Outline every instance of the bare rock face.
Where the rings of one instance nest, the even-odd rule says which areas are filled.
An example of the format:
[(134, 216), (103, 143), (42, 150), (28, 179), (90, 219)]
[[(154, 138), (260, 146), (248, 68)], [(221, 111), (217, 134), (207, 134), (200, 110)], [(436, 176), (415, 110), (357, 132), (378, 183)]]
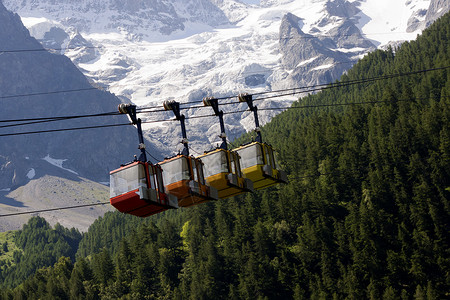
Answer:
[[(334, 81), (340, 77), (344, 71), (350, 67), (354, 58), (362, 53), (375, 49), (375, 46), (368, 40), (363, 37), (360, 32), (351, 19), (354, 15), (358, 13), (358, 9), (347, 2), (343, 1), (336, 1), (327, 5), (328, 17), (322, 19), (317, 22), (317, 28), (328, 26), (330, 21), (336, 23), (326, 35), (316, 36), (304, 33), (301, 28), (302, 24), (302, 20), (296, 16), (289, 13), (284, 16), (280, 28), (280, 50), (282, 54), (282, 62), (286, 70), (290, 71), (288, 76), (285, 79), (286, 85), (308, 85), (325, 83)], [(334, 19), (328, 16), (339, 17)]]
[(417, 11), (408, 19), (407, 28), (407, 32), (413, 32), (419, 29), (421, 29), (425, 28), (425, 25), (423, 21), (420, 20), (423, 20), (427, 12), (428, 11), (423, 9)]
[(446, 13), (450, 10), (450, 3), (446, 0), (431, 0), (430, 4), (428, 9), (422, 9), (414, 12), (414, 13), (408, 20), (407, 28), (407, 32), (413, 32), (419, 29), (425, 29), (435, 21)]
[(425, 18), (426, 27), (427, 27), (436, 20), (445, 14), (450, 10), (450, 4), (448, 0), (431, 0), (431, 2)]

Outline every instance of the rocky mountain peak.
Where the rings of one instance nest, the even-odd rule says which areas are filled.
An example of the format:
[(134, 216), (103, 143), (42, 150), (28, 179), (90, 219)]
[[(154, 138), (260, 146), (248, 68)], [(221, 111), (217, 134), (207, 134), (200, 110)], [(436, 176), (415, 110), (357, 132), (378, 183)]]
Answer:
[[(42, 48), (42, 45), (34, 39), (31, 39), (29, 31), (24, 27), (19, 16), (19, 15), (9, 12), (0, 0), (0, 17), (2, 29), (0, 31), (0, 40), (2, 41), (0, 50), (6, 51), (4, 50), (29, 49), (37, 49)], [(15, 34), (10, 34), (13, 32)]]

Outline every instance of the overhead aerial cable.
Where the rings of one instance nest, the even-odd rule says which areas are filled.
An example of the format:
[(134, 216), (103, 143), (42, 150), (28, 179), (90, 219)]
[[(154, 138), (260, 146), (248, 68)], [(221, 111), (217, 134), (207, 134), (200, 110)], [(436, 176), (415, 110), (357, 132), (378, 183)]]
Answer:
[(78, 127), (71, 128), (55, 129), (44, 130), (36, 131), (22, 132), (14, 133), (10, 133), (0, 134), (0, 137), (11, 136), (34, 134), (47, 133), (54, 132), (73, 131), (78, 130), (95, 129), (99, 128), (116, 127), (120, 126), (131, 125), (131, 123), (121, 123), (123, 124), (118, 124), (98, 125), (94, 126)]
[[(413, 71), (406, 73), (401, 73), (372, 77), (332, 83), (321, 84), (299, 87), (284, 89), (252, 93), (253, 96), (257, 96), (275, 93), (302, 90), (308, 89), (305, 91), (300, 91), (297, 93), (309, 92), (318, 90), (317, 88), (323, 87), (330, 88), (336, 88), (356, 84), (366, 83), (378, 80), (390, 79), (396, 77), (408, 76), (416, 74), (439, 70), (448, 69), (450, 66), (445, 66), (429, 69), (425, 69)], [(0, 99), (34, 96), (43, 95), (74, 92), (94, 90), (98, 90), (98, 88), (92, 87), (85, 88), (73, 89), (30, 93), (26, 94), (6, 95), (0, 96)], [(137, 112), (160, 112), (165, 111), (162, 105), (158, 105), (154, 106), (137, 108)], [(218, 101), (237, 98), (236, 94), (231, 96), (217, 97)], [(180, 103), (180, 106), (202, 103), (204, 100), (193, 101), (184, 103)], [(226, 105), (238, 103), (239, 102), (231, 102), (227, 103), (219, 103), (219, 105)], [(194, 107), (183, 107), (179, 109), (188, 109)], [(197, 106), (194, 108), (201, 108), (205, 106)], [(161, 108), (157, 110), (147, 111), (150, 109), (156, 109)], [(255, 102), (260, 99), (254, 99)]]
[(94, 90), (99, 90), (98, 88), (92, 87), (88, 87), (86, 88), (73, 89), (54, 91), (42, 92), (30, 93), (26, 94), (6, 95), (0, 96), (0, 99), (6, 99), (22, 97), (38, 96), (56, 94), (65, 93), (69, 93)]
[(24, 49), (14, 49), (4, 50), (0, 49), (0, 54), (5, 53), (15, 53), (34, 52), (46, 52), (55, 51), (70, 50), (74, 50), (82, 48), (85, 49), (96, 49), (105, 48), (102, 46), (83, 46), (79, 47), (59, 48), (44, 48)]
[[(10, 123), (14, 122), (16, 124), (1, 125), (0, 128), (14, 127), (19, 126), (46, 123), (58, 121), (77, 119), (82, 118), (101, 117), (118, 115), (120, 113), (114, 112), (112, 113), (108, 113), (92, 114), (88, 115), (66, 116), (59, 117), (35, 118), (26, 119), (6, 120), (0, 120), (1, 123)], [(20, 122), (22, 123), (17, 123)]]
[(0, 214), (0, 217), (17, 216), (19, 215), (32, 214), (61, 210), (72, 209), (88, 207), (104, 205), (111, 203), (109, 202), (98, 202), (100, 203), (86, 204), (78, 205), (55, 208), (51, 208), (39, 210), (20, 212), (11, 213), (5, 214)]
[[(298, 109), (309, 108), (332, 107), (338, 106), (361, 105), (371, 104), (386, 103), (390, 103), (390, 100), (379, 100), (377, 101), (351, 102), (345, 103), (324, 104), (320, 104), (299, 106), (294, 106), (281, 108), (277, 107), (269, 108), (260, 108), (257, 110), (264, 111), (285, 110)], [(79, 127), (73, 128), (55, 129), (36, 131), (21, 132), (15, 133), (10, 133), (0, 134), (0, 137), (22, 135), (45, 133), (58, 132), (78, 130), (91, 129), (112, 127), (121, 126), (132, 125), (132, 123), (122, 123), (120, 124), (101, 125), (95, 126)], [(162, 120), (143, 121), (140, 123), (145, 124), (150, 124), (166, 122), (177, 121), (176, 119), (160, 119)], [(202, 118), (206, 118), (215, 117), (214, 113), (209, 115), (203, 115), (193, 116), (185, 118), (185, 120), (190, 120)], [(425, 100), (429, 98), (411, 98), (409, 99), (396, 99), (395, 102), (404, 102), (420, 100)], [(224, 112), (224, 115), (247, 112), (249, 110), (239, 110), (237, 111)]]
[[(274, 93), (291, 92), (289, 93), (272, 95), (253, 99), (253, 101), (258, 101), (295, 95), (296, 94), (317, 91), (327, 89), (337, 88), (357, 84), (372, 82), (372, 81), (388, 79), (396, 77), (407, 76), (432, 71), (448, 69), (450, 66), (446, 66), (437, 68), (418, 70), (406, 73), (400, 73), (369, 78), (346, 81), (328, 84), (324, 84), (301, 87), (271, 91), (253, 93), (252, 96), (259, 96)], [(116, 111), (107, 113), (92, 115), (77, 116), (57, 117), (35, 118), (8, 120), (0, 120), (0, 123), (15, 122), (23, 122), (30, 121), (29, 124), (17, 124), (2, 126), (3, 127), (9, 127), (23, 125), (35, 124), (30, 122), (40, 120), (50, 122), (70, 119), (71, 118), (90, 117), (106, 115), (113, 115), (118, 113)], [(0, 137), (5, 136), (11, 136), (29, 134), (66, 131), (119, 126), (128, 125), (130, 124), (113, 124), (109, 125), (103, 125), (61, 129), (56, 129), (36, 131), (0, 134)], [(149, 107), (137, 108), (137, 113), (144, 113), (159, 112), (166, 111), (161, 109), (155, 110), (149, 110), (149, 109), (162, 107), (160, 106), (155, 106), (153, 107)], [(66, 91), (59, 91), (28, 94), (31, 95), (66, 92), (71, 91), (70, 89)], [(168, 121), (174, 121), (172, 120), (154, 120), (152, 121), (144, 121), (141, 123), (156, 123)], [(222, 100), (236, 98), (236, 96), (229, 96), (216, 99)], [(185, 119), (193, 119), (197, 118), (210, 117), (211, 115), (206, 116), (194, 116)], [(226, 103), (220, 103), (217, 105), (229, 105), (238, 103), (240, 102), (230, 102)], [(189, 107), (181, 108), (179, 109), (200, 108), (204, 106), (196, 106), (194, 107)], [(25, 95), (12, 95), (4, 97), (14, 97), (27, 96)], [(278, 110), (281, 108), (266, 108), (263, 110)], [(352, 104), (334, 104), (326, 106), (350, 105)], [(193, 102), (180, 104), (183, 105), (188, 105)], [(226, 113), (223, 114), (237, 113), (237, 111)], [(204, 101), (195, 101), (199, 103)], [(354, 103), (357, 104), (365, 104), (363, 103)], [(88, 88), (92, 90), (96, 88)], [(75, 92), (79, 90), (71, 90)], [(315, 106), (307, 106), (311, 108)], [(308, 88), (310, 90), (304, 90)]]

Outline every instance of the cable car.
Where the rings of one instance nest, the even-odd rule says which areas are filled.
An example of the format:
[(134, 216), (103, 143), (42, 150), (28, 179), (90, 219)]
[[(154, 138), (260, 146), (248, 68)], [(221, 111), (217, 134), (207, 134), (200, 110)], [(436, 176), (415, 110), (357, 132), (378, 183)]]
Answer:
[(259, 126), (259, 122), (257, 112), (257, 107), (253, 105), (252, 95), (247, 94), (240, 94), (238, 98), (240, 102), (247, 102), (249, 108), (254, 114), (257, 136), (256, 141), (241, 146), (234, 150), (241, 156), (241, 166), (244, 177), (252, 180), (255, 189), (261, 189), (280, 183), (288, 183), (287, 175), (284, 171), (280, 170), (274, 155), (273, 149), (271, 145), (262, 142), (262, 138)]
[(146, 217), (166, 210), (172, 208), (178, 208), (177, 198), (170, 194), (164, 192), (164, 188), (162, 170), (160, 166), (149, 163), (146, 158), (144, 139), (142, 135), (141, 120), (136, 118), (136, 106), (121, 104), (119, 107), (119, 112), (130, 116), (133, 124), (137, 125), (141, 154), (139, 158), (130, 163), (121, 166), (120, 168), (110, 172), (110, 201), (111, 205), (121, 212), (141, 217)]
[(245, 177), (253, 181), (253, 185), (255, 189), (261, 189), (280, 183), (287, 183), (287, 176), (285, 172), (279, 169), (271, 145), (265, 143), (253, 142), (233, 150), (240, 154), (242, 171)]
[(218, 104), (218, 100), (214, 98), (205, 98), (203, 102), (205, 106), (212, 106), (216, 116), (219, 116), (219, 120), (221, 129), (221, 133), (218, 137), (222, 138), (222, 144), (217, 149), (207, 152), (199, 157), (205, 165), (205, 176), (207, 184), (214, 187), (218, 190), (218, 196), (223, 199), (244, 193), (253, 191), (253, 183), (249, 178), (244, 178), (241, 171), (240, 158), (239, 154), (234, 151), (228, 150), (226, 138), (225, 128), (223, 120), (223, 111), (219, 111)]
[(181, 207), (187, 207), (218, 199), (218, 193), (216, 189), (206, 185), (203, 172), (203, 164), (201, 160), (191, 156), (182, 155), (178, 155), (174, 157), (159, 163), (159, 164), (163, 170), (163, 176), (166, 190), (171, 194), (176, 196), (178, 199), (178, 205)]
[(164, 193), (164, 187), (162, 177), (162, 171), (161, 167), (147, 162), (136, 161), (130, 163), (110, 172), (110, 202), (115, 208), (121, 212), (130, 214), (141, 217), (146, 217), (166, 210), (172, 208), (178, 208), (177, 198), (173, 195)]
[(208, 185), (215, 187), (218, 191), (219, 198), (223, 199), (244, 193), (253, 191), (253, 183), (249, 178), (244, 178), (240, 164), (240, 157), (237, 152), (219, 148), (206, 153), (198, 157), (205, 163), (205, 178)]
[(163, 161), (159, 163), (163, 171), (163, 176), (166, 189), (168, 193), (175, 195), (178, 199), (178, 205), (182, 207), (187, 207), (213, 200), (218, 200), (218, 193), (217, 189), (207, 184), (204, 177), (204, 166), (202, 160), (189, 155), (189, 150), (184, 121), (186, 116), (180, 114), (179, 103), (174, 101), (164, 101), (164, 109), (174, 111), (175, 116), (181, 123), (184, 148), (181, 154)]

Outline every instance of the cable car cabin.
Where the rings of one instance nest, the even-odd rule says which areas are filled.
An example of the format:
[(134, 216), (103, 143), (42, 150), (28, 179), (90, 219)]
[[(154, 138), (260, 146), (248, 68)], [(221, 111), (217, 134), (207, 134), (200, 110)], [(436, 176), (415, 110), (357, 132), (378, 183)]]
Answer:
[(121, 212), (141, 217), (146, 217), (166, 210), (172, 208), (178, 208), (177, 200), (175, 196), (164, 193), (164, 187), (162, 181), (162, 169), (157, 165), (153, 165), (146, 162), (136, 161), (110, 172), (110, 201), (111, 205)]
[(261, 189), (280, 183), (287, 183), (287, 174), (278, 168), (272, 148), (273, 147), (265, 143), (253, 142), (233, 150), (241, 156), (241, 166), (244, 177), (253, 181), (254, 189)]
[(167, 192), (178, 197), (178, 205), (181, 207), (187, 207), (206, 202), (218, 199), (218, 191), (213, 187), (207, 186), (204, 178), (202, 161), (191, 156), (179, 155), (173, 158), (167, 159), (159, 163), (163, 171), (163, 178)]
[(217, 189), (219, 198), (226, 198), (248, 192), (253, 191), (253, 182), (249, 179), (244, 177), (241, 170), (239, 154), (236, 152), (219, 148), (200, 156), (199, 157), (205, 165), (205, 178), (207, 184)]

